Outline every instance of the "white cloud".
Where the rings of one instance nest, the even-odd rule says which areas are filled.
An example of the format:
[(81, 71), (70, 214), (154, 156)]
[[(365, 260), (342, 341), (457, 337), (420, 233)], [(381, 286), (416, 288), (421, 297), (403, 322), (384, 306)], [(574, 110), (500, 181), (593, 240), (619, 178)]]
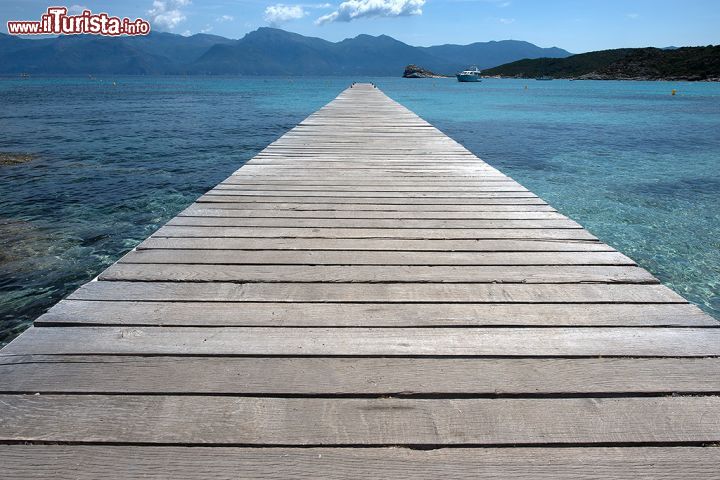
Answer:
[(68, 7), (68, 13), (70, 14), (77, 15), (82, 14), (82, 12), (89, 9), (88, 7), (81, 5), (75, 4)]
[(152, 8), (148, 12), (154, 24), (159, 27), (171, 30), (175, 28), (179, 24), (186, 20), (186, 17), (181, 8), (191, 4), (190, 0), (154, 0)]
[(205, 27), (200, 30), (200, 34), (201, 33), (205, 34), (211, 32), (213, 29), (213, 27), (209, 25), (205, 25)]
[(272, 25), (279, 25), (288, 21), (303, 18), (307, 13), (301, 5), (291, 5), (278, 4), (269, 6), (265, 9), (264, 16), (265, 21)]
[(498, 19), (499, 23), (507, 25), (511, 24), (515, 22), (515, 19), (513, 18), (500, 18)]
[(233, 21), (234, 19), (234, 17), (230, 15), (222, 15), (216, 19), (216, 22), (222, 23), (223, 22)]
[(340, 4), (337, 10), (318, 18), (315, 23), (319, 25), (332, 22), (349, 22), (356, 19), (366, 17), (390, 17), (420, 15), (422, 14), (422, 7), (425, 3), (425, 0), (348, 0)]

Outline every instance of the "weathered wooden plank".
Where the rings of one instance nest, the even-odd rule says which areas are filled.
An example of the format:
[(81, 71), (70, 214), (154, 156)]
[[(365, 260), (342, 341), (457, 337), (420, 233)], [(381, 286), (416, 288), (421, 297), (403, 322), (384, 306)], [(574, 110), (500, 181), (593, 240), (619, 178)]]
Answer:
[(324, 284), (282, 283), (265, 284), (146, 282), (112, 282), (94, 281), (84, 285), (67, 298), (78, 300), (176, 301), (265, 302), (322, 302), (385, 303), (623, 303), (688, 303), (683, 298), (668, 288), (661, 285), (622, 285), (568, 284), (564, 285), (472, 284), (379, 284), (333, 283)]
[(445, 155), (452, 157), (468, 156), (468, 152), (438, 131), (425, 127), (418, 128), (402, 125), (393, 130), (388, 127), (362, 128), (353, 127), (348, 125), (343, 125), (336, 128), (325, 126), (318, 128), (303, 126), (291, 130), (264, 149), (257, 157), (263, 158), (271, 156), (284, 155), (280, 151), (300, 149), (313, 149), (313, 147), (323, 147), (319, 150), (331, 150), (332, 154), (342, 155), (346, 152), (365, 151), (369, 147), (375, 150), (379, 147), (402, 147), (417, 146), (418, 141), (423, 142), (425, 147), (430, 146), (435, 147)]
[(291, 177), (259, 176), (245, 175), (241, 170), (227, 178), (223, 183), (247, 186), (266, 186), (274, 188), (285, 186), (292, 186), (299, 187), (303, 186), (318, 187), (330, 186), (335, 187), (345, 187), (349, 188), (354, 186), (363, 187), (403, 188), (420, 187), (441, 187), (441, 188), (491, 186), (505, 184), (517, 184), (517, 182), (507, 177), (498, 176), (481, 180), (469, 181), (407, 180), (387, 180), (379, 179), (363, 181), (358, 181), (338, 179), (334, 180), (325, 178), (303, 180)]
[(407, 219), (424, 220), (448, 220), (452, 219), (467, 220), (539, 220), (548, 219), (552, 220), (568, 218), (557, 212), (455, 212), (407, 212), (363, 211), (354, 210), (348, 211), (314, 210), (276, 210), (246, 209), (248, 210), (207, 208), (194, 204), (178, 215), (182, 217), (197, 217), (254, 218), (310, 218), (333, 219), (390, 219), (403, 223)]
[[(168, 281), (181, 282), (192, 281), (235, 282), (381, 282), (413, 283), (418, 282), (453, 283), (514, 283), (537, 284), (602, 283), (652, 284), (660, 283), (650, 273), (638, 267), (628, 266), (544, 266), (527, 265), (491, 266), (461, 266), (433, 265), (429, 266), (379, 265), (258, 265), (180, 263), (182, 256), (174, 263), (122, 262), (112, 265), (99, 276), (99, 280), (120, 281)], [(174, 252), (165, 250), (151, 252)]]
[(456, 173), (450, 170), (435, 175), (425, 172), (406, 171), (402, 172), (388, 172), (388, 175), (377, 175), (373, 172), (357, 171), (344, 171), (340, 173), (335, 173), (328, 171), (321, 177), (316, 176), (314, 172), (284, 168), (282, 172), (275, 166), (272, 171), (255, 168), (251, 171), (243, 168), (235, 171), (232, 175), (239, 178), (256, 179), (273, 179), (284, 180), (291, 179), (312, 181), (321, 178), (326, 181), (339, 182), (357, 181), (361, 183), (370, 182), (379, 177), (380, 181), (419, 182), (437, 181), (441, 183), (458, 182), (470, 183), (475, 182), (485, 182), (495, 180), (507, 181), (510, 177), (497, 171), (487, 170), (476, 174)]
[[(353, 163), (354, 167), (304, 166), (301, 170), (297, 170), (299, 161), (292, 164), (282, 165), (245, 165), (242, 173), (251, 176), (264, 176), (276, 174), (280, 177), (293, 176), (306, 179), (322, 177), (328, 179), (368, 179), (374, 177), (383, 177), (389, 179), (420, 179), (439, 178), (443, 180), (453, 179), (467, 181), (484, 180), (490, 178), (509, 178), (494, 170), (487, 168), (461, 168), (456, 166), (443, 168), (424, 168), (417, 166), (358, 166)], [(432, 159), (437, 164), (436, 155), (432, 154)], [(385, 153), (382, 158), (389, 154)]]
[[(418, 150), (418, 143), (425, 143), (421, 147), (420, 158), (432, 152), (451, 158), (473, 158), (471, 153), (439, 134), (425, 128), (421, 129), (408, 128), (401, 131), (383, 133), (348, 127), (343, 125), (335, 129), (324, 127), (320, 129), (307, 129), (303, 128), (289, 131), (258, 154), (256, 158), (264, 158), (276, 156), (283, 156), (290, 152), (320, 152), (325, 153), (330, 157), (337, 156), (341, 157), (351, 155), (355, 153), (361, 154), (372, 153), (377, 154), (385, 149), (397, 155), (401, 154), (411, 148)], [(317, 132), (323, 133), (318, 136)]]
[[(305, 140), (291, 144), (269, 146), (266, 150), (260, 152), (249, 162), (253, 165), (266, 165), (270, 162), (277, 161), (284, 165), (291, 165), (293, 161), (306, 161), (316, 163), (328, 162), (341, 163), (344, 167), (361, 166), (367, 163), (377, 164), (390, 168), (400, 165), (414, 165), (429, 169), (445, 169), (456, 166), (468, 170), (479, 170), (485, 172), (499, 173), (495, 168), (477, 161), (475, 157), (467, 151), (450, 151), (447, 144), (436, 142), (419, 132), (409, 138), (385, 136), (381, 139), (374, 136), (359, 136), (353, 142), (325, 141), (314, 135), (318, 143), (314, 145), (307, 145)], [(422, 149), (413, 148), (413, 144), (400, 144), (400, 142), (428, 142)], [(387, 144), (398, 143), (394, 148)], [(312, 139), (312, 134), (304, 138)], [(351, 162), (357, 159), (357, 163)]]
[[(437, 151), (444, 155), (455, 158), (472, 157), (471, 153), (439, 132), (425, 128), (415, 129), (411, 128), (394, 131), (386, 131), (384, 135), (377, 132), (361, 128), (350, 128), (344, 125), (340, 125), (334, 128), (324, 127), (319, 129), (303, 127), (291, 130), (265, 148), (258, 156), (262, 158), (275, 155), (280, 156), (298, 151), (323, 152), (329, 155), (350, 155), (354, 153), (364, 153), (368, 152), (377, 153), (385, 150), (396, 153), (400, 153), (410, 150), (416, 150), (422, 155)], [(319, 136), (316, 132), (323, 132)]]
[(382, 212), (387, 214), (408, 212), (419, 214), (429, 214), (442, 215), (447, 214), (458, 215), (462, 213), (475, 214), (486, 212), (498, 213), (503, 212), (519, 213), (524, 212), (555, 212), (553, 208), (548, 205), (415, 205), (391, 204), (387, 205), (379, 204), (347, 204), (290, 202), (292, 203), (230, 202), (204, 202), (200, 201), (194, 205), (199, 208), (205, 208), (239, 210), (264, 210), (275, 211), (282, 210), (316, 212), (330, 211), (335, 212)]
[(334, 186), (326, 185), (317, 187), (305, 185), (258, 185), (238, 184), (226, 181), (219, 184), (215, 187), (222, 190), (265, 191), (276, 189), (280, 191), (306, 192), (311, 196), (317, 192), (338, 192), (342, 193), (353, 192), (373, 192), (381, 195), (390, 192), (406, 192), (410, 193), (423, 192), (452, 193), (479, 192), (527, 192), (527, 189), (512, 181), (500, 183), (494, 182), (490, 185), (480, 185), (472, 187), (449, 186), (445, 187), (439, 186), (397, 186), (393, 185), (384, 187), (380, 186), (371, 186), (367, 187), (350, 185), (346, 186)]
[[(349, 130), (343, 125), (334, 129), (326, 127), (321, 129), (301, 128), (290, 131), (264, 149), (259, 156), (264, 157), (275, 155), (281, 155), (298, 151), (325, 152), (329, 155), (346, 155), (355, 153), (376, 152), (381, 152), (385, 150), (392, 152), (418, 151), (421, 155), (438, 150), (449, 157), (472, 157), (471, 153), (444, 137), (438, 132), (434, 134), (426, 128), (413, 131), (386, 132), (386, 136), (379, 136), (374, 132), (370, 132), (359, 129)], [(314, 131), (321, 131), (324, 135), (316, 135)]]
[[(395, 164), (382, 162), (381, 166), (366, 166), (353, 163), (354, 159), (375, 156), (379, 163), (386, 159), (399, 158), (406, 158), (410, 153), (405, 150), (400, 151), (366, 152), (359, 151), (355, 152), (345, 160), (346, 166), (340, 167), (317, 167), (294, 170), (302, 157), (297, 152), (293, 154), (293, 158), (298, 158), (298, 161), (292, 164), (280, 165), (244, 165), (242, 171), (236, 174), (259, 175), (267, 175), (271, 173), (277, 173), (283, 175), (296, 175), (312, 179), (313, 170), (327, 171), (329, 178), (356, 177), (369, 177), (374, 175), (386, 178), (415, 178), (424, 177), (459, 178), (469, 180), (482, 180), (489, 177), (510, 178), (486, 164), (478, 162), (471, 166), (465, 167), (454, 165), (443, 166), (443, 158), (438, 159), (437, 151), (426, 152), (422, 154), (418, 153), (416, 156), (424, 155), (430, 163), (425, 166), (399, 166)], [(315, 152), (309, 153), (305, 157), (315, 157), (321, 154)]]
[(571, 228), (542, 228), (458, 229), (400, 229), (386, 228), (382, 229), (362, 228), (331, 228), (267, 227), (219, 227), (166, 225), (158, 230), (153, 236), (158, 237), (211, 237), (278, 238), (335, 238), (358, 239), (430, 239), (469, 240), (492, 239), (531, 239), (572, 240), (597, 240), (588, 230)]
[(520, 480), (554, 479), (563, 480), (636, 480), (640, 479), (673, 480), (680, 478), (708, 480), (717, 478), (717, 465), (720, 461), (720, 449), (708, 447), (667, 447), (523, 448), (449, 448), (423, 451), (399, 448), (278, 448), (107, 446), (27, 445), (0, 445), (4, 474), (16, 480), (35, 480), (51, 478), (59, 480), (97, 480), (112, 472), (112, 477), (119, 480), (148, 480), (212, 478), (257, 480), (264, 479), (285, 480), (289, 478), (339, 480), (354, 478), (411, 478), (419, 480), (434, 480), (438, 478), (467, 479), (485, 479), (512, 478)]
[(319, 250), (372, 251), (394, 251), (417, 252), (426, 251), (441, 252), (610, 252), (615, 250), (605, 244), (590, 240), (480, 240), (441, 240), (367, 239), (286, 238), (184, 238), (150, 237), (137, 246), (137, 250), (157, 249), (202, 250)]
[(87, 354), (142, 355), (147, 354), (180, 355), (235, 355), (408, 356), (493, 356), (516, 357), (539, 356), (606, 356), (691, 357), (720, 355), (720, 330), (715, 328), (617, 328), (599, 327), (590, 329), (574, 328), (410, 328), (356, 328), (232, 327), (205, 328), (189, 327), (60, 327), (48, 328), (32, 327), (11, 342), (2, 352), (10, 354)]
[[(391, 134), (374, 131), (365, 131), (343, 125), (334, 130), (326, 127), (318, 130), (322, 134), (316, 134), (311, 131), (295, 132), (291, 131), (258, 153), (252, 160), (280, 159), (309, 158), (321, 160), (326, 159), (331, 160), (338, 159), (343, 160), (352, 159), (355, 154), (360, 160), (379, 160), (383, 159), (422, 163), (430, 168), (442, 168), (446, 166), (445, 160), (469, 163), (475, 159), (472, 153), (462, 147), (456, 148), (445, 138), (434, 136), (426, 129), (414, 130), (409, 127)], [(494, 168), (488, 164), (475, 161), (473, 165), (486, 168)]]
[[(550, 265), (612, 265), (635, 266), (635, 262), (619, 252), (541, 252), (454, 252), (348, 251), (298, 250), (288, 251), (266, 250), (245, 251), (241, 250), (214, 250), (208, 251), (186, 250), (141, 250), (129, 252), (120, 262), (125, 263), (154, 263), (211, 264), (228, 265), (232, 264), (317, 265), (391, 265), (398, 266), (431, 265), (509, 266)], [(478, 274), (482, 274), (481, 270), (477, 269)]]
[[(445, 142), (438, 142), (420, 132), (412, 138), (392, 137), (378, 138), (374, 136), (360, 136), (352, 142), (324, 141), (320, 139), (312, 145), (308, 144), (314, 136), (309, 135), (304, 138), (281, 145), (277, 143), (270, 146), (265, 150), (256, 155), (251, 161), (260, 164), (264, 162), (273, 160), (288, 161), (296, 159), (303, 159), (316, 162), (321, 161), (341, 162), (345, 164), (353, 158), (357, 158), (359, 162), (372, 162), (379, 163), (383, 160), (389, 160), (384, 165), (394, 166), (393, 161), (404, 164), (417, 164), (430, 168), (441, 168), (458, 164), (463, 166), (488, 168), (488, 165), (477, 162), (469, 152), (451, 151)], [(406, 142), (428, 142), (421, 149), (413, 148), (415, 146)], [(388, 143), (398, 143), (394, 147)], [(388, 157), (383, 157), (382, 153), (387, 153)], [(414, 151), (417, 155), (413, 156)]]
[[(401, 166), (390, 166), (381, 161), (375, 166), (358, 165), (353, 161), (348, 161), (346, 166), (332, 165), (327, 162), (319, 166), (313, 166), (303, 165), (303, 172), (321, 174), (332, 172), (335, 177), (345, 176), (346, 173), (353, 174), (359, 173), (365, 175), (369, 174), (381, 176), (400, 176), (405, 178), (409, 175), (431, 177), (443, 176), (457, 178), (480, 178), (490, 175), (498, 175), (493, 170), (480, 166), (469, 167), (451, 166), (433, 166), (423, 167), (415, 165)], [(284, 174), (291, 173), (302, 163), (298, 160), (286, 165), (245, 165), (244, 167), (248, 173), (263, 173), (276, 172)], [(412, 155), (411, 151), (403, 151), (401, 155)], [(387, 152), (383, 152), (383, 156), (389, 155)]]
[[(283, 160), (252, 160), (246, 163), (243, 168), (248, 168), (248, 174), (277, 172), (284, 175), (289, 174), (299, 167), (306, 174), (317, 173), (329, 179), (340, 178), (343, 173), (383, 176), (386, 171), (390, 178), (406, 178), (408, 173), (412, 172), (419, 176), (429, 177), (433, 174), (447, 174), (459, 179), (480, 180), (487, 178), (500, 178), (504, 176), (495, 170), (478, 166), (477, 162), (455, 162), (451, 160), (439, 158), (433, 153), (426, 162), (388, 161), (386, 157), (379, 156), (375, 159), (366, 159), (358, 158), (359, 154), (355, 156), (337, 160), (327, 158), (318, 160), (317, 156), (323, 154), (316, 152), (308, 152), (305, 156), (293, 154), (291, 159)], [(411, 153), (403, 152), (398, 154), (398, 158), (403, 158)]]
[[(197, 202), (247, 203), (254, 202), (259, 203), (278, 202), (276, 203), (299, 202), (307, 204), (316, 203), (389, 205), (408, 205), (408, 201), (403, 198), (377, 197), (367, 198), (359, 197), (355, 198), (345, 197), (318, 197), (274, 195), (270, 196), (240, 195), (231, 195), (221, 194), (211, 191), (199, 198)], [(461, 204), (466, 206), (479, 205), (546, 205), (545, 201), (536, 197), (524, 197), (520, 198), (514, 197), (498, 197), (494, 198), (483, 198), (463, 199)], [(458, 200), (450, 198), (417, 198), (411, 204), (416, 205), (458, 205)]]
[[(456, 171), (474, 174), (486, 174), (492, 170), (484, 168), (478, 168), (476, 162), (456, 162), (436, 158), (434, 154), (431, 158), (435, 161), (422, 162), (402, 160), (394, 161), (389, 161), (385, 158), (369, 159), (351, 158), (336, 160), (332, 159), (318, 160), (317, 155), (322, 152), (312, 151), (306, 151), (306, 157), (292, 153), (288, 153), (293, 159), (265, 160), (250, 160), (244, 165), (249, 169), (277, 169), (302, 168), (305, 172), (334, 170), (341, 171), (349, 170), (355, 172), (373, 170), (385, 170), (396, 171), (408, 169), (418, 169), (425, 172), (439, 172)], [(401, 152), (402, 158), (413, 153), (405, 150)]]
[[(281, 145), (277, 144), (271, 146), (254, 157), (252, 161), (261, 164), (266, 161), (277, 160), (281, 161), (298, 160), (342, 162), (347, 165), (352, 158), (357, 158), (361, 165), (365, 162), (374, 162), (379, 163), (383, 160), (389, 160), (382, 165), (394, 166), (394, 162), (405, 164), (417, 164), (427, 168), (445, 168), (456, 165), (466, 166), (470, 168), (480, 168), (488, 170), (493, 167), (474, 161), (474, 157), (468, 151), (449, 151), (449, 145), (424, 137), (421, 132), (411, 138), (390, 137), (378, 138), (367, 136), (358, 137), (355, 142), (340, 142), (336, 141), (324, 142), (319, 138), (316, 145), (303, 144), (308, 140), (297, 141), (292, 144)], [(407, 142), (429, 142), (421, 149), (414, 148), (412, 144), (400, 144)], [(394, 148), (388, 143), (398, 143)]]
[[(467, 150), (437, 130), (423, 126), (419, 128), (404, 122), (393, 129), (388, 127), (375, 125), (367, 127), (348, 125), (340, 125), (333, 127), (326, 125), (322, 127), (300, 126), (292, 129), (266, 147), (259, 155), (263, 156), (278, 155), (280, 151), (300, 149), (307, 149), (312, 150), (317, 147), (330, 150), (341, 155), (345, 152), (365, 151), (388, 147), (391, 151), (410, 147), (419, 148), (435, 147), (446, 155), (458, 157), (471, 155)], [(424, 145), (418, 145), (419, 141)]]
[[(430, 400), (384, 398), (380, 399), (264, 398), (204, 396), (50, 395), (0, 395), (0, 439), (13, 441), (118, 442), (174, 444), (312, 445), (508, 445), (668, 443), (707, 443), (720, 441), (720, 396), (684, 396), (633, 398), (476, 399)], [(137, 417), (143, 421), (127, 421)]]
[[(331, 143), (308, 146), (299, 144), (283, 146), (275, 146), (257, 155), (246, 164), (257, 166), (275, 165), (290, 166), (297, 164), (321, 165), (326, 163), (343, 168), (360, 168), (370, 165), (386, 168), (409, 167), (419, 167), (425, 169), (447, 169), (455, 167), (462, 171), (488, 171), (497, 172), (493, 168), (477, 162), (470, 153), (437, 153), (448, 146), (439, 144), (429, 145), (422, 150), (414, 149), (407, 145), (399, 145), (395, 148), (389, 148), (385, 145), (362, 139), (361, 143)], [(423, 141), (421, 136), (417, 136), (419, 141)]]
[[(311, 147), (319, 145), (326, 147), (337, 145), (356, 147), (375, 146), (397, 146), (402, 143), (418, 147), (416, 138), (421, 140), (428, 145), (438, 146), (449, 155), (459, 155), (468, 152), (456, 142), (432, 127), (426, 125), (418, 126), (411, 123), (403, 122), (394, 128), (384, 126), (370, 125), (363, 126), (342, 124), (334, 127), (327, 125), (316, 127), (305, 125), (300, 125), (290, 130), (284, 135), (273, 142), (261, 152), (264, 156), (275, 152), (281, 148), (292, 148), (298, 145)], [(368, 139), (368, 144), (363, 140)]]
[(391, 358), (235, 357), (132, 356), (42, 355), (0, 356), (0, 393), (17, 393), (173, 394), (178, 393), (252, 395), (339, 395), (372, 396), (543, 395), (682, 393), (717, 394), (720, 390), (720, 358), (578, 358), (574, 359), (530, 358), (495, 359), (491, 358)]
[(569, 219), (510, 220), (468, 220), (464, 219), (430, 220), (407, 219), (400, 221), (393, 219), (330, 219), (314, 218), (310, 219), (302, 218), (224, 218), (202, 217), (185, 217), (179, 216), (170, 220), (167, 225), (179, 226), (234, 227), (271, 227), (316, 228), (389, 229), (399, 230), (408, 229), (458, 229), (462, 230), (473, 229), (583, 229), (580, 225)]
[(218, 186), (210, 191), (214, 194), (230, 196), (253, 196), (257, 197), (268, 196), (300, 197), (304, 198), (319, 197), (364, 198), (436, 198), (455, 199), (470, 198), (474, 199), (483, 198), (534, 198), (535, 194), (525, 191), (449, 192), (367, 192), (348, 191), (346, 192), (332, 191), (307, 192), (275, 189), (269, 190), (245, 190), (234, 188), (226, 188), (222, 186)]
[(687, 304), (512, 304), (392, 303), (244, 303), (240, 306), (236, 303), (206, 302), (156, 302), (63, 300), (35, 321), (36, 325), (60, 325), (207, 326), (309, 326), (326, 327), (339, 326), (418, 327), (477, 326), (689, 326), (720, 327), (720, 322), (705, 314), (696, 306)]
[[(381, 143), (374, 142), (366, 137), (360, 137), (353, 143), (332, 142), (314, 145), (304, 145), (299, 142), (293, 145), (272, 145), (251, 160), (260, 166), (269, 161), (277, 160), (283, 162), (288, 162), (292, 160), (315, 162), (327, 161), (341, 163), (344, 167), (353, 167), (351, 160), (355, 157), (361, 166), (367, 162), (380, 164), (387, 168), (394, 168), (396, 164), (409, 165), (417, 165), (427, 169), (445, 169), (457, 166), (462, 171), (469, 170), (496, 171), (493, 167), (483, 163), (475, 161), (473, 155), (466, 151), (448, 151), (448, 145), (430, 140), (428, 145), (417, 148), (408, 144), (389, 145), (388, 139)], [(408, 141), (425, 142), (421, 134), (412, 139), (404, 139)], [(403, 140), (396, 139), (398, 144)], [(387, 163), (382, 162), (387, 159)]]
[[(359, 160), (383, 160), (382, 153), (389, 153), (388, 160), (397, 159), (401, 161), (411, 163), (416, 162), (424, 164), (429, 168), (443, 168), (447, 165), (442, 161), (428, 162), (434, 155), (454, 161), (469, 161), (475, 158), (470, 152), (461, 148), (455, 149), (442, 139), (434, 138), (426, 132), (420, 131), (403, 139), (401, 135), (382, 138), (372, 135), (360, 135), (351, 142), (334, 139), (323, 139), (324, 136), (308, 135), (288, 140), (282, 145), (279, 141), (270, 145), (253, 159), (257, 161), (275, 158), (293, 158), (304, 155), (311, 158), (315, 155), (321, 155), (328, 159), (339, 158), (350, 158), (354, 155), (358, 156)], [(476, 162), (471, 166), (489, 168), (493, 168), (486, 164)], [(337, 134), (352, 133), (341, 127)], [(334, 133), (327, 129), (323, 129), (327, 133)], [(312, 141), (317, 138), (317, 143)]]
[(337, 153), (339, 148), (345, 148), (345, 146), (330, 145), (324, 148), (313, 149), (297, 148), (288, 149), (273, 155), (262, 154), (248, 161), (244, 166), (260, 169), (267, 167), (271, 169), (288, 169), (299, 166), (305, 171), (316, 169), (331, 169), (355, 171), (380, 170), (418, 169), (423, 172), (436, 171), (490, 175), (499, 177), (503, 175), (495, 169), (479, 163), (472, 157), (468, 155), (459, 155), (451, 156), (439, 154), (434, 151), (418, 152), (405, 148), (383, 151), (376, 149), (371, 151), (358, 149), (343, 156)]
[[(372, 154), (380, 155), (387, 152), (403, 157), (405, 162), (414, 162), (418, 156), (421, 162), (423, 157), (440, 151), (446, 156), (458, 159), (473, 159), (472, 153), (460, 148), (454, 149), (440, 137), (434, 138), (422, 132), (418, 132), (413, 138), (397, 136), (398, 142), (367, 136), (358, 138), (356, 142), (327, 142), (320, 138), (317, 143), (307, 139), (297, 138), (293, 141), (283, 139), (272, 144), (259, 154), (258, 158), (266, 158), (273, 155), (278, 156), (294, 155), (298, 153), (306, 153), (310, 154), (323, 153), (330, 157), (337, 155), (344, 156), (359, 154), (363, 159), (365, 155)], [(435, 164), (429, 163), (433, 168), (437, 167), (442, 168), (445, 164), (437, 161)], [(347, 133), (343, 126), (339, 128), (338, 134)], [(412, 140), (419, 140), (425, 145), (419, 145)], [(364, 141), (367, 138), (375, 138), (375, 140)], [(476, 162), (475, 166), (482, 164)], [(412, 155), (417, 153), (417, 157)]]

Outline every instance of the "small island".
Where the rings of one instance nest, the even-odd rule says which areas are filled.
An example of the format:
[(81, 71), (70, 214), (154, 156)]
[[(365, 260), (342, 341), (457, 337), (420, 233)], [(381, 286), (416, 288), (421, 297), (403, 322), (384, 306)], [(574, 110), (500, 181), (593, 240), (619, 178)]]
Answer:
[(419, 66), (413, 64), (406, 66), (403, 74), (403, 78), (447, 78), (447, 76), (434, 73)]

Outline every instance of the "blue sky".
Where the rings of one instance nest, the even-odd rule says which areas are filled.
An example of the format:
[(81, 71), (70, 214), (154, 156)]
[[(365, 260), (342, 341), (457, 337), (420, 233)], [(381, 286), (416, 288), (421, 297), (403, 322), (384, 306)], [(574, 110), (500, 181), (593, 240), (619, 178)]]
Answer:
[[(720, 0), (547, 0), (309, 0), (305, 1), (235, 0), (74, 0), (64, 5), (75, 10), (86, 7), (95, 12), (105, 11), (111, 15), (150, 19), (154, 29), (187, 35), (202, 32), (237, 38), (259, 27), (271, 25), (295, 32), (335, 41), (361, 34), (387, 34), (412, 45), (427, 45), (510, 39), (526, 40), (544, 47), (557, 46), (576, 52), (623, 47), (703, 45), (720, 43)], [(0, 0), (0, 18), (4, 33), (6, 20), (36, 20), (49, 5), (63, 5), (61, 1), (15, 0)]]

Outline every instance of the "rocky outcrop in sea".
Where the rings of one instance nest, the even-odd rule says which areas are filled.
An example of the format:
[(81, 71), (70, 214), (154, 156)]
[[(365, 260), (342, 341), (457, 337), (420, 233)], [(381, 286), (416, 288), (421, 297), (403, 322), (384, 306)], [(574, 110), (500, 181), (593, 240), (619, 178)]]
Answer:
[(446, 78), (446, 76), (434, 73), (419, 66), (411, 64), (411, 65), (406, 66), (403, 74), (403, 78)]

